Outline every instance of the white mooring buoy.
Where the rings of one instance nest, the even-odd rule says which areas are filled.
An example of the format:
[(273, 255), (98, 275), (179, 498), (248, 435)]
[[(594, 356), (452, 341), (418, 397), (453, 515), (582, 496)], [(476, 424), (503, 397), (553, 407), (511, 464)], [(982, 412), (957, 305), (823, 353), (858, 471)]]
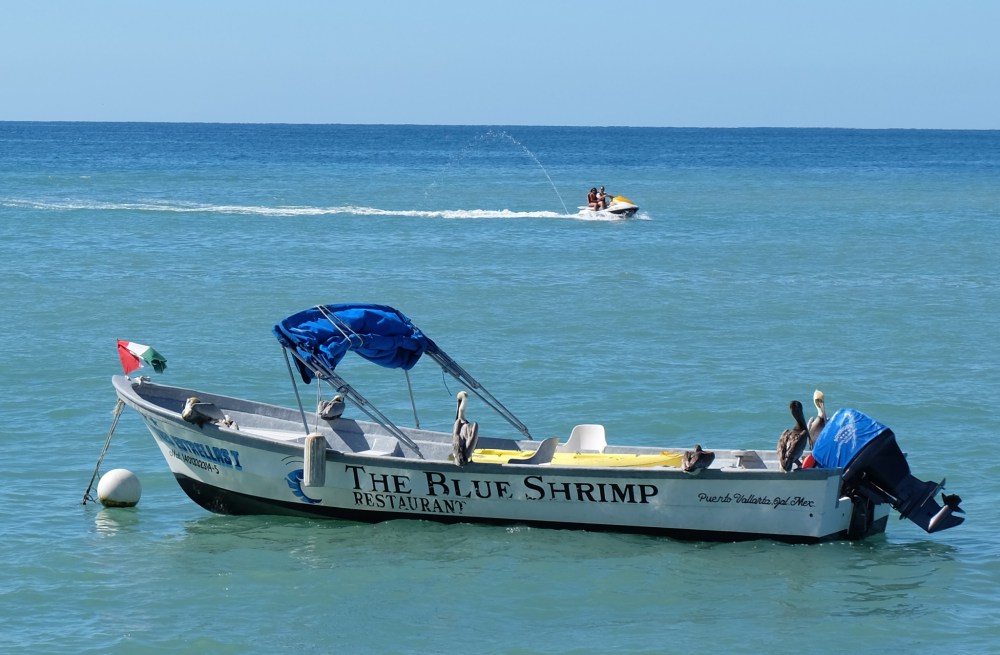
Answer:
[(133, 507), (138, 503), (141, 495), (141, 487), (138, 477), (128, 469), (113, 469), (102, 476), (97, 487), (98, 500), (106, 507)]

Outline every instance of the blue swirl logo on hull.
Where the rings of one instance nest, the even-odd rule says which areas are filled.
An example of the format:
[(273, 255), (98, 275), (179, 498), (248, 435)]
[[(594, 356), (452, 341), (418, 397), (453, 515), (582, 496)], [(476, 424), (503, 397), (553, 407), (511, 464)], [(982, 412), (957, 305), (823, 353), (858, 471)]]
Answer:
[(312, 504), (320, 503), (322, 499), (314, 499), (305, 494), (302, 488), (302, 483), (304, 479), (304, 469), (297, 469), (286, 475), (286, 481), (293, 494), (304, 502)]

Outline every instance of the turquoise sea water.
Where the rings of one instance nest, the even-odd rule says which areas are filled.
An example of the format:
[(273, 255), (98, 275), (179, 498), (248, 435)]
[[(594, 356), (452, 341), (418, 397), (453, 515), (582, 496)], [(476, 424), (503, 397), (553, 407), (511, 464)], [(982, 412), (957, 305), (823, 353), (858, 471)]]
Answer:
[[(0, 123), (0, 385), (0, 526), (0, 652), (67, 653), (517, 653), (842, 652), (990, 653), (1000, 637), (1000, 465), (987, 448), (1000, 433), (995, 403), (1000, 396), (1000, 132), (905, 131)], [(604, 422), (612, 442), (769, 448), (789, 422), (787, 401), (824, 389), (831, 409), (856, 406), (894, 429), (916, 476), (946, 480), (968, 513), (965, 525), (933, 536), (893, 517), (885, 535), (858, 542), (799, 547), (769, 542), (714, 544), (637, 536), (396, 521), (377, 525), (210, 515), (183, 496), (138, 417), (124, 414), (102, 467), (135, 470), (143, 484), (143, 501), (132, 511), (79, 504), (111, 425), (117, 337), (155, 346), (170, 362), (159, 381), (285, 404), (295, 401), (271, 326), (284, 316), (314, 304), (349, 301), (386, 303), (401, 309), (526, 422), (536, 436), (566, 435), (575, 423)], [(599, 220), (577, 211), (589, 187), (601, 184), (642, 206), (634, 220)], [(437, 378), (427, 382), (426, 420), (447, 429), (455, 390)], [(401, 382), (357, 368), (344, 374), (375, 400)]]

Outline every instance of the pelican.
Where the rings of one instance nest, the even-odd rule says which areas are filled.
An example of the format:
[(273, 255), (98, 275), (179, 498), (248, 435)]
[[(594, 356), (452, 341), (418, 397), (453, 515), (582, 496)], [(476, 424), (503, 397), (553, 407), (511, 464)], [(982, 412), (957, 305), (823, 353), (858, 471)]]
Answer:
[(809, 444), (809, 448), (812, 449), (819, 435), (825, 426), (828, 418), (826, 414), (825, 405), (825, 398), (823, 392), (818, 389), (814, 391), (813, 400), (817, 410), (817, 416), (810, 418), (808, 422)]
[(466, 421), (465, 412), (468, 395), (464, 390), (457, 393), (457, 405), (456, 418), (453, 429), (453, 454), (455, 462), (458, 466), (463, 466), (470, 461), (478, 440), (478, 423)]
[(198, 406), (201, 404), (200, 398), (192, 396), (187, 399), (181, 413), (182, 418), (186, 421), (197, 425), (200, 427), (205, 423), (211, 421), (210, 417), (204, 415)]
[(317, 410), (317, 415), (324, 420), (335, 420), (341, 417), (345, 409), (345, 402), (343, 394), (338, 394), (329, 400), (322, 400), (318, 403)]
[(783, 471), (787, 472), (791, 471), (793, 466), (801, 468), (800, 459), (805, 450), (809, 435), (801, 402), (797, 400), (792, 400), (789, 405), (790, 411), (796, 422), (796, 427), (784, 431), (778, 440), (777, 451), (780, 465)]
[(189, 397), (186, 401), (181, 413), (183, 419), (200, 427), (209, 422), (220, 424), (237, 429), (235, 422), (229, 415), (223, 414), (217, 406), (211, 403), (205, 403), (196, 397)]
[(687, 451), (683, 454), (682, 463), (682, 468), (685, 472), (696, 473), (705, 468), (708, 468), (714, 460), (715, 453), (711, 451), (704, 451), (699, 443), (696, 445), (693, 451)]

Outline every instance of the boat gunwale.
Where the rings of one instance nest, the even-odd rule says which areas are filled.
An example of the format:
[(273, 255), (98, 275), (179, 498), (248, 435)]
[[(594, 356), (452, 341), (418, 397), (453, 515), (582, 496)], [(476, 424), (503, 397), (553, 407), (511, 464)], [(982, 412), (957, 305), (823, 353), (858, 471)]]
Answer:
[[(543, 472), (568, 477), (592, 476), (595, 472), (605, 478), (680, 479), (689, 478), (739, 480), (823, 481), (842, 475), (843, 469), (808, 468), (788, 472), (763, 468), (720, 467), (703, 469), (696, 473), (688, 473), (676, 467), (658, 466), (599, 466), (520, 463), (516, 461), (500, 462), (478, 462), (472, 461), (460, 468), (448, 459), (423, 459), (336, 449), (327, 445), (326, 461), (357, 461), (398, 469), (454, 472), (458, 470), (487, 474), (506, 473)], [(243, 431), (209, 422), (199, 428), (182, 420), (180, 414), (145, 397), (135, 390), (136, 379), (115, 375), (112, 380), (118, 395), (144, 418), (150, 413), (161, 419), (191, 430), (199, 430), (214, 439), (239, 443), (271, 451), (301, 452), (307, 435), (284, 439), (257, 434), (252, 426)], [(290, 408), (179, 387), (148, 382), (141, 382), (154, 388), (199, 394), (205, 398), (231, 400), (239, 404), (250, 403), (257, 406), (271, 408), (284, 412), (293, 412)], [(361, 434), (366, 434), (364, 426), (380, 427), (377, 423), (350, 419), (342, 419), (360, 427)], [(405, 428), (412, 431), (445, 435), (440, 432)], [(516, 444), (525, 443), (512, 439), (495, 439)], [(721, 449), (721, 451), (738, 452), (754, 449)], [(680, 449), (639, 446), (667, 451)]]

